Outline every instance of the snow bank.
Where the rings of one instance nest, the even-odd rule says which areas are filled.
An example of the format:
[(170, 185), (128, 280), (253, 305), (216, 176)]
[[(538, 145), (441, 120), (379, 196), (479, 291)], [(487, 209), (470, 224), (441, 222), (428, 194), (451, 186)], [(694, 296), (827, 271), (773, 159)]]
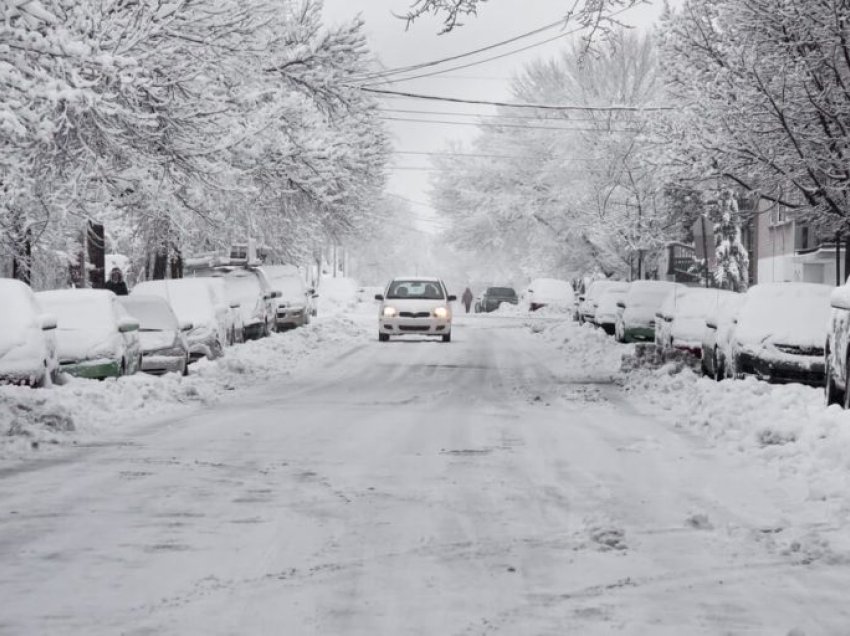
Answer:
[(666, 413), (677, 427), (686, 428), (747, 454), (753, 454), (775, 463), (783, 473), (799, 473), (808, 479), (811, 499), (820, 499), (846, 496), (850, 482), (850, 411), (844, 411), (837, 406), (825, 407), (822, 390), (795, 384), (773, 385), (755, 379), (714, 381), (697, 375), (689, 369), (670, 364), (653, 371), (639, 370), (629, 375), (625, 389), (634, 397)]
[(235, 391), (288, 376), (296, 367), (312, 358), (317, 362), (336, 356), (356, 342), (367, 339), (367, 332), (362, 325), (344, 314), (316, 320), (308, 326), (226, 349), (225, 356), (215, 361), (203, 359), (191, 366), (188, 378), (173, 374), (160, 377), (139, 374), (101, 382), (69, 377), (62, 386), (36, 390), (24, 387), (0, 386), (0, 459), (55, 444), (86, 443), (97, 440), (105, 433), (129, 424), (175, 415), (226, 399)]
[(549, 345), (559, 351), (558, 355), (564, 366), (563, 371), (568, 375), (580, 377), (589, 382), (609, 382), (620, 375), (621, 360), (624, 354), (633, 351), (634, 345), (619, 345), (602, 330), (589, 324), (579, 324), (571, 320), (546, 320), (545, 307), (532, 315), (527, 324), (532, 332), (548, 341)]

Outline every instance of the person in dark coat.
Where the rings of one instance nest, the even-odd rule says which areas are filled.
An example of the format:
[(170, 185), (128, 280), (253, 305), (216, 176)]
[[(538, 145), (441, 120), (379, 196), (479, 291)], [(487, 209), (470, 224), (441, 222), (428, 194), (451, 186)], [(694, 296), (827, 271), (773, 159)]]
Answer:
[(465, 307), (466, 313), (470, 313), (470, 308), (473, 301), (473, 294), (468, 286), (464, 292), (461, 299), (463, 304)]
[(105, 288), (120, 296), (128, 295), (128, 288), (125, 281), (123, 279), (123, 275), (120, 269), (115, 266), (111, 271), (109, 280), (105, 284)]

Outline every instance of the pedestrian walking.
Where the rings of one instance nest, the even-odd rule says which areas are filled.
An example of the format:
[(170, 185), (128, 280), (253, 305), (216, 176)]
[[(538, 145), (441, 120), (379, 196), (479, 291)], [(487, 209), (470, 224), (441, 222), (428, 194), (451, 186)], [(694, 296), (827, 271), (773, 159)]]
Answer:
[(469, 313), (473, 300), (473, 294), (468, 286), (464, 292), (462, 296), (462, 302), (465, 307), (466, 313)]

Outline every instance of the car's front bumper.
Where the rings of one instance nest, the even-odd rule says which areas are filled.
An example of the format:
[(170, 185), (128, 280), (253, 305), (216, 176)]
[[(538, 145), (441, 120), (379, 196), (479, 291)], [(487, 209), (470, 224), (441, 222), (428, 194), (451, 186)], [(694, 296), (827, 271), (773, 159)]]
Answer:
[(282, 327), (293, 326), (291, 327), (303, 326), (305, 321), (306, 312), (306, 308), (299, 308), (281, 309), (279, 308), (276, 313), (275, 318), (275, 322), (277, 326)]
[(655, 342), (655, 330), (654, 326), (626, 326), (624, 329), (624, 338), (625, 342), (633, 342), (644, 341)]
[(122, 370), (119, 361), (108, 359), (96, 359), (94, 360), (77, 361), (62, 363), (59, 366), (61, 371), (75, 377), (91, 379), (103, 379), (109, 377), (120, 377)]
[(162, 375), (168, 373), (183, 373), (187, 359), (183, 356), (170, 356), (155, 354), (144, 354), (142, 359), (141, 370), (146, 373), (154, 375)]
[(450, 333), (451, 329), (451, 320), (440, 318), (403, 318), (397, 317), (391, 318), (383, 317), (379, 319), (379, 332), (383, 334), (392, 335), (425, 335), (438, 336)]
[(825, 378), (825, 366), (823, 357), (781, 354), (777, 356), (760, 355), (750, 351), (738, 351), (735, 357), (735, 369), (738, 374), (745, 375), (753, 375), (763, 380), (774, 383), (789, 383), (794, 382), (819, 387), (823, 386)]

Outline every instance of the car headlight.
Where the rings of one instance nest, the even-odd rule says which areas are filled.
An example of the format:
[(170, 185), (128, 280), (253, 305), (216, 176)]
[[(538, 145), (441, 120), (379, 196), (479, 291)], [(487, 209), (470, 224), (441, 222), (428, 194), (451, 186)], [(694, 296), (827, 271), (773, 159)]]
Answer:
[(434, 309), (433, 314), (436, 318), (444, 319), (448, 317), (448, 312), (447, 308), (443, 307), (438, 307)]
[(383, 312), (383, 316), (388, 318), (395, 317), (398, 313), (398, 311), (393, 307), (391, 307), (387, 306), (389, 307), (384, 307)]

